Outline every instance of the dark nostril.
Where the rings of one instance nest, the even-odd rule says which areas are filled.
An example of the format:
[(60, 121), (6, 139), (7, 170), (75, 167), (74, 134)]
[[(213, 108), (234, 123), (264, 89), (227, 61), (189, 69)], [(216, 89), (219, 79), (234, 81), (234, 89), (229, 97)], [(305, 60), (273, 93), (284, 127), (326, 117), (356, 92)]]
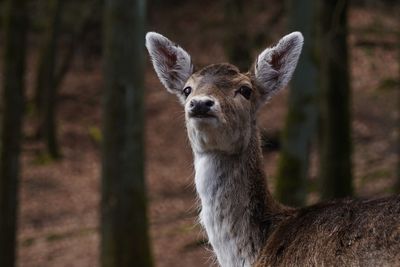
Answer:
[(190, 103), (190, 107), (194, 107), (195, 105), (195, 101), (193, 99)]
[(204, 104), (208, 107), (212, 107), (214, 105), (214, 101), (210, 100), (206, 100)]

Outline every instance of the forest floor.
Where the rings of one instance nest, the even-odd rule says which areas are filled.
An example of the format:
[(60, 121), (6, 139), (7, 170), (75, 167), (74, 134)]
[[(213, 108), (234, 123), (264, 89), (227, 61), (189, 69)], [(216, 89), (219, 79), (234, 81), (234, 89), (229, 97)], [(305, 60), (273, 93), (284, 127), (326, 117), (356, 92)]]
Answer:
[[(28, 115), (25, 125), (25, 140), (23, 144), (18, 243), (18, 267), (64, 267), (99, 266), (99, 236), (100, 162), (102, 74), (102, 66), (99, 58), (89, 59), (79, 53), (60, 91), (58, 117), (60, 142), (63, 156), (61, 160), (52, 161), (41, 152), (44, 146), (28, 138), (33, 134), (35, 121)], [(353, 138), (354, 152), (353, 163), (357, 196), (375, 197), (391, 194), (396, 176), (396, 139), (395, 130), (399, 97), (398, 82), (399, 69), (395, 30), (400, 30), (394, 10), (373, 7), (351, 8), (350, 17), (350, 35), (351, 73), (353, 93)], [(147, 155), (146, 166), (152, 246), (156, 266), (165, 267), (189, 266), (193, 267), (210, 266), (213, 262), (212, 255), (207, 246), (205, 236), (197, 222), (198, 208), (193, 182), (192, 154), (186, 135), (182, 109), (177, 100), (163, 89), (147, 59), (146, 76), (146, 145)], [(207, 17), (195, 11), (205, 8), (190, 1), (183, 1), (179, 7), (150, 12), (150, 30), (156, 30), (166, 35), (190, 51), (194, 59), (199, 65), (226, 61), (221, 44), (222, 28), (221, 5), (206, 0)], [(287, 106), (287, 90), (274, 98), (260, 113), (260, 127), (270, 133), (276, 133), (282, 128)], [(273, 190), (278, 150), (264, 153), (266, 171), (269, 175), (269, 186)], [(250, 7), (257, 11), (250, 22), (254, 25), (263, 25), (275, 10), (254, 5)], [(310, 182), (310, 204), (318, 200), (315, 183), (317, 158), (313, 152)], [(265, 27), (271, 41), (285, 34), (285, 20), (281, 19), (272, 27)], [(36, 55), (31, 55), (28, 68), (28, 84), (34, 84)], [(249, 27), (249, 33), (262, 30)]]

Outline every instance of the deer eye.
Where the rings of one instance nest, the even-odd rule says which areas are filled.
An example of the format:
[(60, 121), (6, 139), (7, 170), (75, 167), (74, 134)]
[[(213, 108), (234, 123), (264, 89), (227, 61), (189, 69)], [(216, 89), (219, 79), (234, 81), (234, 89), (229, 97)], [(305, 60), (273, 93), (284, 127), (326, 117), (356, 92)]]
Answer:
[(247, 86), (241, 86), (236, 92), (241, 94), (244, 97), (249, 100), (252, 92), (252, 89)]
[(186, 87), (182, 90), (184, 91), (182, 91), (186, 98), (189, 96), (192, 90), (193, 89), (189, 86), (187, 87)]

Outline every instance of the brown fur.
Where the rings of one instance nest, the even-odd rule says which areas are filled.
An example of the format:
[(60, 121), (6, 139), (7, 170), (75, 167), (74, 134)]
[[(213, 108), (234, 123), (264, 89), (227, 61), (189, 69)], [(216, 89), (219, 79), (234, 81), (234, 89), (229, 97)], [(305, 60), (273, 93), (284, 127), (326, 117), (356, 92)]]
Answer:
[(320, 204), (305, 208), (293, 210), (285, 214), (286, 218), (276, 223), (267, 240), (256, 265), (257, 267), (272, 266), (400, 266), (400, 195), (386, 198), (370, 200), (352, 200), (348, 199)]

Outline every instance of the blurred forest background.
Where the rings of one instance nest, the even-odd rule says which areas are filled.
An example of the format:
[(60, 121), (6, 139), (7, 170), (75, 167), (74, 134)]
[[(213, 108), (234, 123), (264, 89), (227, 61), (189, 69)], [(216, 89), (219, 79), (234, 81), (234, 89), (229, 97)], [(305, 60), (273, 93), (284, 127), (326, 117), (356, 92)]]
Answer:
[[(190, 53), (197, 67), (228, 61), (247, 71), (257, 53), (291, 31), (300, 30), (305, 36), (305, 47), (290, 89), (274, 97), (259, 113), (266, 170), (271, 188), (282, 202), (296, 206), (316, 203), (320, 200), (346, 196), (377, 197), (400, 192), (399, 134), (400, 116), (400, 4), (398, 0), (311, 1), (245, 0), (201, 1), (167, 0), (132, 1), (124, 0), (49, 0), (43, 1), (15, 0), (0, 0), (0, 48), (2, 56), (0, 62), (0, 266), (13, 266), (14, 242), (16, 250), (16, 266), (101, 266), (134, 266), (128, 263), (138, 253), (143, 259), (137, 266), (209, 266), (213, 264), (205, 236), (197, 222), (198, 207), (193, 184), (192, 155), (185, 131), (183, 110), (177, 100), (165, 91), (152, 69), (144, 47), (144, 32), (157, 31), (178, 43)], [(116, 194), (123, 208), (108, 208)], [(146, 208), (148, 215), (151, 251), (147, 247)], [(119, 87), (132, 86), (133, 94), (122, 94)], [(145, 174), (147, 193), (143, 193)]]

